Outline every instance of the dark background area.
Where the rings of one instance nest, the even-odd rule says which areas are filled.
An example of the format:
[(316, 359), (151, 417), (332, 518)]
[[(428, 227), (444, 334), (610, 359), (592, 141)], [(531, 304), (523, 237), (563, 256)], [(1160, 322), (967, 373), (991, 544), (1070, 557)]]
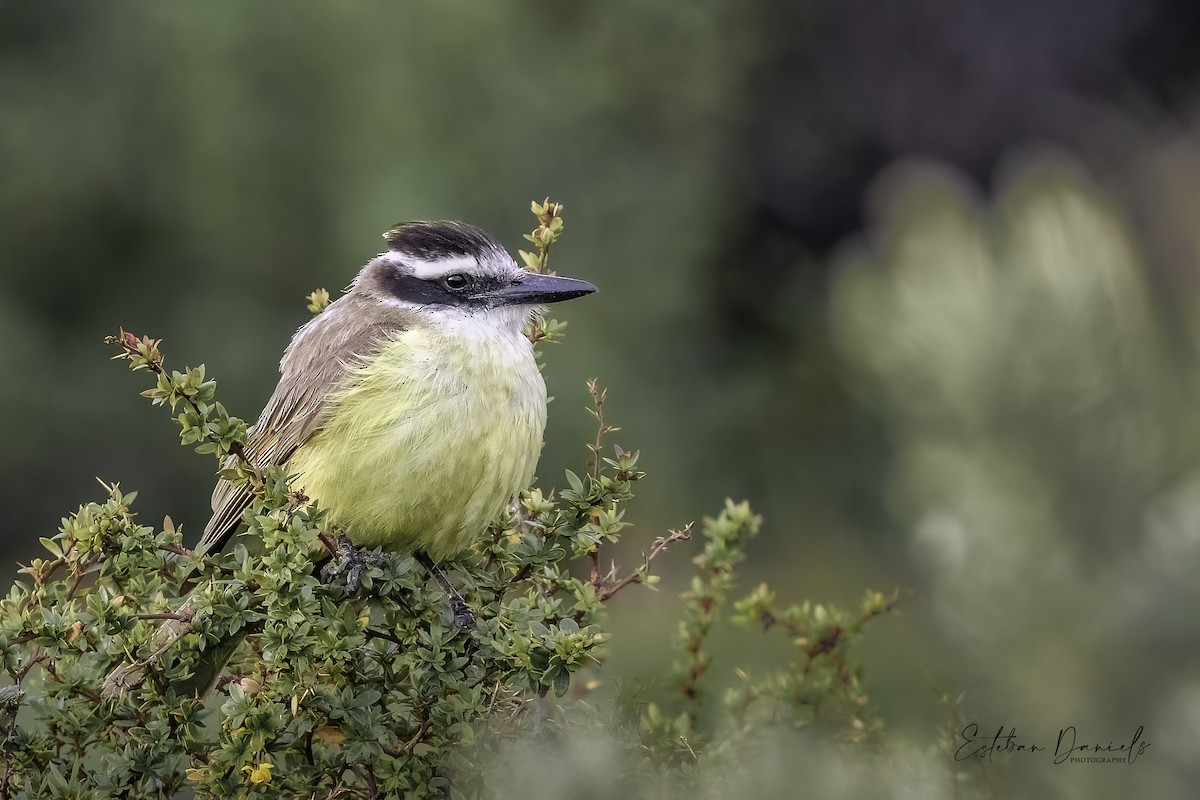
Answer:
[[(28, 560), (65, 514), (100, 494), (95, 475), (139, 490), (144, 521), (170, 516), (195, 532), (205, 523), (212, 464), (177, 446), (174, 429), (101, 343), (117, 326), (161, 338), (171, 366), (205, 363), (230, 411), (253, 420), (275, 383), (278, 355), (306, 316), (304, 294), (345, 286), (397, 220), (455, 218), (483, 226), (514, 251), (532, 222), (527, 202), (547, 195), (566, 204), (566, 235), (553, 260), (560, 272), (596, 281), (602, 293), (561, 310), (570, 335), (548, 353), (551, 419), (540, 477), (547, 486), (586, 460), (585, 378), (602, 379), (622, 446), (641, 448), (648, 475), (635, 510), (643, 538), (718, 510), (724, 497), (748, 498), (768, 520), (741, 586), (768, 579), (784, 599), (853, 603), (865, 586), (906, 589), (905, 616), (881, 624), (863, 654), (889, 726), (925, 743), (944, 720), (932, 690), (961, 692), (980, 721), (1019, 726), (1050, 740), (1061, 725), (1083, 725), (1108, 742), (1144, 723), (1156, 755), (1122, 773), (1011, 764), (995, 768), (1055, 796), (1181, 795), (1198, 776), (1190, 747), (1200, 733), (1200, 649), (1190, 577), (1200, 561), (1200, 440), (1196, 424), (1200, 153), (1194, 121), (1200, 83), (1200, 5), (1136, 0), (696, 3), (350, 5), (16, 2), (0, 1), (0, 533), (5, 561)], [(685, 551), (667, 558), (663, 595), (623, 595), (614, 612), (613, 671), (649, 675), (670, 663), (673, 599), (690, 569)], [(727, 632), (714, 676), (724, 682), (741, 654), (769, 659), (746, 634)]]

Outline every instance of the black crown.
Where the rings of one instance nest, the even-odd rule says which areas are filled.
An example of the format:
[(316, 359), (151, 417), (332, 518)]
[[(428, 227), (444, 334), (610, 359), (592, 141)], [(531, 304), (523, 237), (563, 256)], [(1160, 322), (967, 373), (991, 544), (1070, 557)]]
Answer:
[(453, 221), (413, 221), (396, 224), (384, 234), (390, 250), (424, 260), (432, 260), (460, 256), (482, 256), (495, 252), (504, 253), (502, 246), (480, 229), (469, 224)]

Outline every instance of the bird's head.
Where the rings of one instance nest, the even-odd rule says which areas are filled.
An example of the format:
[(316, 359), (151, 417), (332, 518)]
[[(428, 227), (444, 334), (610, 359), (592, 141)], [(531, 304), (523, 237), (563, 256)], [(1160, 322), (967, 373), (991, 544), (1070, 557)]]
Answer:
[(403, 309), (416, 323), (461, 322), (496, 323), (519, 330), (539, 306), (583, 296), (597, 290), (593, 284), (577, 279), (533, 273), (519, 267), (496, 241), (475, 226), (449, 221), (423, 222), (397, 224), (384, 235), (390, 248), (367, 264), (356, 278), (352, 290), (387, 306)]

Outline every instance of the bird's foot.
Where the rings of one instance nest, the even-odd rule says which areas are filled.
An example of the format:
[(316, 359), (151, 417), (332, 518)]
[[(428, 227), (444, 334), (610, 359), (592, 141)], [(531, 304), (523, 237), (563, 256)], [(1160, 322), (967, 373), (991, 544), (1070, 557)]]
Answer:
[(322, 577), (330, 581), (345, 571), (346, 575), (345, 590), (348, 596), (358, 591), (362, 571), (367, 567), (380, 564), (383, 560), (379, 554), (367, 552), (357, 547), (344, 535), (340, 535), (336, 541), (336, 549), (334, 558), (323, 567), (321, 571)]
[(462, 598), (456, 594), (451, 600), (451, 607), (453, 614), (453, 621), (455, 626), (459, 629), (465, 631), (475, 630), (476, 626), (476, 619), (468, 604)]
[(450, 602), (454, 624), (459, 630), (470, 631), (476, 628), (476, 619), (470, 607), (445, 576), (428, 555), (422, 552), (416, 552), (415, 557), (431, 574), (443, 590)]

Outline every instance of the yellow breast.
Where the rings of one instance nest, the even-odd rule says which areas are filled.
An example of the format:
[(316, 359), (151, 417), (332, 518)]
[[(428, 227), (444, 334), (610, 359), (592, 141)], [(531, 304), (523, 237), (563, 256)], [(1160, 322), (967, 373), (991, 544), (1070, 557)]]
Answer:
[(307, 494), (330, 511), (330, 517), (357, 545), (426, 551), (434, 560), (445, 558), (469, 545), (511, 498), (531, 481), (539, 454), (546, 420), (546, 388), (524, 336), (461, 338), (419, 328), (398, 333), (368, 365), (353, 369), (349, 380), (336, 399), (328, 423), (297, 450), (287, 465)]

